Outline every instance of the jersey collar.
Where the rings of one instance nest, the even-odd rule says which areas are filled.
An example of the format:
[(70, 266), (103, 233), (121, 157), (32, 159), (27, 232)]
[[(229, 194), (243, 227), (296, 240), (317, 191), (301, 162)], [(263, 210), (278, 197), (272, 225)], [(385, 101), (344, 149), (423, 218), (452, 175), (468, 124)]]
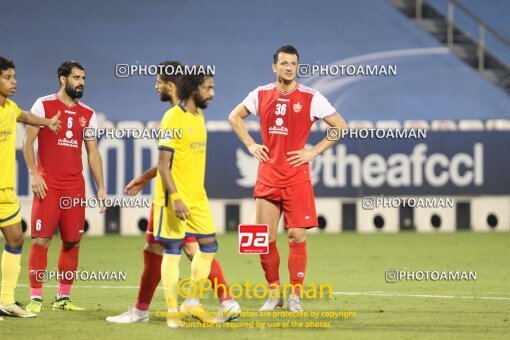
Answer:
[(59, 96), (58, 97), (58, 93), (56, 93), (55, 96), (60, 102), (68, 108), (71, 108), (79, 104), (79, 102), (80, 101), (76, 100), (76, 103), (70, 106), (69, 106), (63, 102)]
[(281, 92), (278, 87), (278, 83), (276, 82), (274, 83), (276, 90), (277, 90), (279, 94), (283, 95), (287, 95), (293, 92), (298, 88), (300, 84), (296, 82), (296, 86), (291, 90), (285, 93)]

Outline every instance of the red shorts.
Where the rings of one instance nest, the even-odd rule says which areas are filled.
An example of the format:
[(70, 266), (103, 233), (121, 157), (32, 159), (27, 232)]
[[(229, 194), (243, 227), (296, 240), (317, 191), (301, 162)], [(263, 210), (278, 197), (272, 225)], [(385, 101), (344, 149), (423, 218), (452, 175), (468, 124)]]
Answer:
[(46, 197), (41, 200), (35, 195), (33, 199), (31, 222), (31, 237), (34, 238), (38, 237), (51, 239), (58, 224), (61, 239), (66, 242), (77, 242), (81, 240), (84, 231), (85, 221), (85, 206), (81, 204), (77, 204), (72, 207), (70, 203), (72, 199), (85, 199), (85, 187), (74, 189), (62, 189), (48, 188), (46, 191)]
[[(164, 242), (162, 242), (155, 240), (153, 233), (153, 226), (154, 228), (153, 221), (153, 216), (154, 204), (152, 204), (151, 207), (150, 214), (147, 227), (146, 234), (146, 242), (149, 243), (157, 243), (164, 244)], [(185, 237), (184, 239), (184, 243), (188, 243), (197, 242), (196, 238), (194, 237)]]
[(292, 186), (281, 188), (267, 186), (257, 180), (254, 190), (253, 198), (261, 198), (270, 201), (277, 206), (280, 211), (284, 213), (284, 224), (285, 228), (312, 228), (318, 226), (318, 221), (316, 213), (313, 189), (311, 181), (303, 182)]

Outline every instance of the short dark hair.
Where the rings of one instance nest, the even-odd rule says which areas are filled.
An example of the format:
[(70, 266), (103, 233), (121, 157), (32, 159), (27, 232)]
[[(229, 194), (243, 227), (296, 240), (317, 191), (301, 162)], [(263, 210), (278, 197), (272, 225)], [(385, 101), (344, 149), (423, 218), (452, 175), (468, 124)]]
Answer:
[(168, 60), (160, 63), (159, 66), (158, 70), (158, 74), (160, 77), (160, 79), (166, 82), (171, 82), (177, 85), (178, 81), (182, 78), (181, 72), (178, 72), (177, 69), (183, 65), (178, 61), (172, 61)]
[(206, 78), (214, 77), (214, 73), (209, 72), (206, 67), (204, 72), (200, 72), (200, 74), (196, 74), (188, 75), (183, 76), (177, 85), (177, 90), (178, 96), (181, 100), (185, 100), (191, 97), (201, 84), (203, 84)]
[(0, 56), (0, 73), (1, 75), (3, 71), (7, 71), (9, 69), (15, 69), (15, 66), (12, 60), (8, 59), (5, 58)]
[(66, 61), (62, 63), (59, 67), (57, 71), (58, 76), (58, 80), (62, 76), (68, 77), (70, 75), (73, 68), (77, 68), (81, 70), (84, 70), (84, 68), (79, 62), (70, 60), (71, 61)]
[(296, 55), (298, 58), (299, 61), (299, 54), (297, 50), (294, 46), (290, 45), (286, 45), (277, 49), (273, 56), (273, 63), (276, 64), (278, 60), (279, 53), (283, 53)]

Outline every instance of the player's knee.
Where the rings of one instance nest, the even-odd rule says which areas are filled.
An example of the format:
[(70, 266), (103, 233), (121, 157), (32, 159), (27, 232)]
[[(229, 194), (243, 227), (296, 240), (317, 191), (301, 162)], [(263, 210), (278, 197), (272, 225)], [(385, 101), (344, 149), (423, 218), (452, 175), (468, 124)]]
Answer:
[(166, 242), (164, 246), (164, 253), (167, 254), (180, 255), (182, 251), (183, 246), (183, 242), (181, 239), (180, 241)]
[(294, 243), (300, 243), (305, 241), (306, 239), (306, 229), (302, 228), (290, 228), (288, 232), (288, 238), (289, 242)]
[(69, 242), (63, 241), (63, 245), (66, 247), (70, 248), (74, 247), (78, 247), (80, 245), (80, 241), (74, 242)]
[(23, 235), (21, 232), (19, 235), (15, 235), (6, 240), (6, 249), (8, 248), (12, 250), (21, 250), (21, 249), (23, 245)]
[(165, 248), (163, 245), (164, 244), (154, 242), (152, 243), (146, 243), (144, 249), (151, 252), (159, 255), (163, 255)]
[(32, 242), (33, 244), (41, 246), (47, 248), (50, 246), (51, 241), (50, 239), (42, 238), (33, 238)]
[(216, 253), (218, 250), (218, 244), (215, 238), (213, 241), (203, 242), (202, 243), (199, 239), (199, 248), (202, 253)]
[(183, 248), (185, 255), (189, 258), (187, 259), (192, 260), (195, 254), (198, 247), (197, 246), (195, 242), (191, 243), (184, 243)]

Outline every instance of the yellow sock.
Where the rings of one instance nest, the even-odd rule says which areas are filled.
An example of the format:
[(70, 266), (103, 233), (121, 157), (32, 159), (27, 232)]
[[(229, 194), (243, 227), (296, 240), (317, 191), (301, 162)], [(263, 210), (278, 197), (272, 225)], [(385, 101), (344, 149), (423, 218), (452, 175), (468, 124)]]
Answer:
[(18, 278), (20, 273), (21, 265), (20, 266), (21, 258), (21, 253), (17, 254), (4, 250), (2, 255), (1, 264), (2, 282), (1, 286), (0, 299), (0, 303), (4, 306), (12, 305), (15, 301), (14, 296), (14, 291), (17, 285)]
[[(205, 253), (197, 250), (193, 258), (191, 265), (191, 279), (192, 283), (198, 287), (202, 280), (204, 280), (208, 278), (210, 271), (212, 262), (216, 253)], [(190, 289), (188, 291), (187, 298), (198, 298), (197, 294), (201, 289)]]
[(163, 257), (161, 268), (161, 277), (163, 285), (168, 309), (177, 309), (177, 289), (179, 277), (179, 264), (181, 255), (169, 254), (165, 253)]

